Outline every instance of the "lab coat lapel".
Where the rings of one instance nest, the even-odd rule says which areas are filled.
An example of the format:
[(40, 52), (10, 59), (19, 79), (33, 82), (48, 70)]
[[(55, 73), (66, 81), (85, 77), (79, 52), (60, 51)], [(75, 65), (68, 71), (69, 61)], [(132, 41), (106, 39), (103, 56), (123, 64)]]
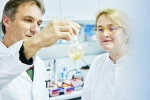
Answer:
[(24, 72), (19, 76), (23, 78), (32, 84), (32, 81), (30, 77), (25, 70)]
[(38, 84), (39, 86), (40, 80), (41, 78), (40, 77), (42, 76), (41, 73), (42, 75), (41, 71), (42, 73), (41, 69), (42, 70), (40, 66), (41, 64), (41, 62), (37, 59), (39, 58), (35, 57), (34, 62), (34, 72), (33, 85), (33, 90)]

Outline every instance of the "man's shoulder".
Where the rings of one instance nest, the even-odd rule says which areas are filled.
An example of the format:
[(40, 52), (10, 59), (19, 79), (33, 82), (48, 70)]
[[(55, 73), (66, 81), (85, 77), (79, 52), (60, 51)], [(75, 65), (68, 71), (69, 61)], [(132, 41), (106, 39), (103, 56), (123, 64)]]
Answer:
[(37, 60), (39, 61), (42, 62), (44, 61), (37, 55), (36, 55), (32, 58)]
[(45, 73), (46, 71), (46, 67), (44, 61), (37, 55), (35, 55), (33, 59), (34, 63), (34, 65), (39, 71), (40, 69), (40, 71)]

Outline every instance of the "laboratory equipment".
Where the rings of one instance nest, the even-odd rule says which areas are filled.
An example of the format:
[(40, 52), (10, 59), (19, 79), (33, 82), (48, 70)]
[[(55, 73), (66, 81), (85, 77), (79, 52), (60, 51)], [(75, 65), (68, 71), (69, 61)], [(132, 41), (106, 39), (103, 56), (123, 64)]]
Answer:
[(84, 50), (81, 44), (78, 43), (78, 37), (75, 35), (72, 37), (71, 44), (68, 49), (68, 54), (70, 58), (74, 60), (78, 60), (78, 59), (82, 58), (82, 57), (84, 54)]

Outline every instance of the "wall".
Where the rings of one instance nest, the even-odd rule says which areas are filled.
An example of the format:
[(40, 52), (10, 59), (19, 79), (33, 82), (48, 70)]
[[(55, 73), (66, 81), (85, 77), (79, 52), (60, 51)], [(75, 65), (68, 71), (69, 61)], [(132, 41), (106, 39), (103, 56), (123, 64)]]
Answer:
[(3, 34), (1, 27), (1, 22), (0, 24), (0, 40), (2, 40)]

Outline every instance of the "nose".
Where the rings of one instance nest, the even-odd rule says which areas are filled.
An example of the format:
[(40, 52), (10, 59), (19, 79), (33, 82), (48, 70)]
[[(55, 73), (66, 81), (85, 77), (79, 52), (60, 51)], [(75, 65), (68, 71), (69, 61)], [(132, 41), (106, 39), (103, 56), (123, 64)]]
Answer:
[(30, 31), (33, 35), (37, 34), (40, 30), (40, 27), (36, 24), (38, 23), (33, 23), (31, 26)]
[(108, 37), (109, 35), (109, 34), (106, 29), (105, 31), (104, 29), (103, 36)]

